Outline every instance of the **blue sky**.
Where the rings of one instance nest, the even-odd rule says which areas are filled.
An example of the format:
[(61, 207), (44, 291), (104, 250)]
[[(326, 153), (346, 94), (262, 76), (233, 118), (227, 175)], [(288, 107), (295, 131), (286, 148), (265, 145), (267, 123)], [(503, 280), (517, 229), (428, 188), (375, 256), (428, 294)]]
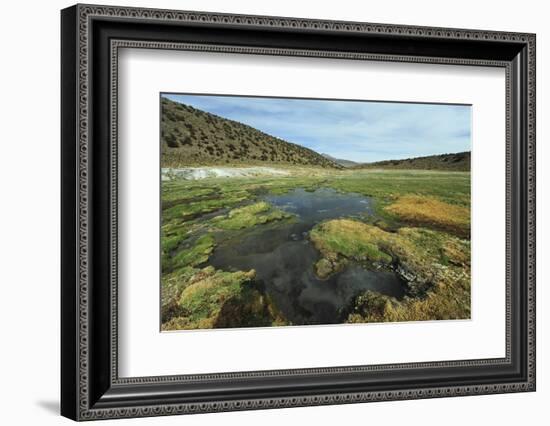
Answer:
[(163, 94), (170, 99), (230, 119), (249, 125), (266, 133), (334, 157), (360, 162), (369, 162), (465, 151), (471, 150), (471, 107), (463, 105), (426, 104), (355, 101), (310, 100), (286, 98), (263, 98), (228, 96)]

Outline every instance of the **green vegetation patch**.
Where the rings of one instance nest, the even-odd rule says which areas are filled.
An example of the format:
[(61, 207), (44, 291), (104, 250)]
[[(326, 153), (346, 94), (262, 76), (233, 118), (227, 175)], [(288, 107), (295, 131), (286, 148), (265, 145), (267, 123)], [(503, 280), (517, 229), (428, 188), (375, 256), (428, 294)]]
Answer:
[(373, 197), (385, 203), (394, 202), (400, 197), (412, 194), (416, 195), (432, 197), (447, 203), (459, 205), (469, 208), (470, 202), (470, 173), (464, 172), (454, 172), (411, 170), (350, 170), (348, 171), (328, 174), (324, 185), (343, 192), (352, 192)]
[(391, 263), (392, 257), (380, 249), (377, 244), (380, 239), (380, 234), (385, 232), (376, 227), (353, 220), (347, 219), (337, 219), (322, 223), (314, 228), (310, 233), (310, 237), (315, 246), (327, 259), (335, 259), (339, 255), (356, 260), (368, 260), (374, 262)]
[(163, 220), (169, 221), (173, 219), (190, 220), (205, 214), (217, 211), (225, 207), (226, 203), (223, 199), (212, 199), (203, 201), (189, 202), (178, 204), (163, 211)]
[(252, 227), (257, 225), (279, 220), (291, 218), (291, 214), (282, 211), (274, 208), (268, 202), (260, 202), (231, 210), (227, 216), (219, 216), (213, 219), (212, 222), (215, 226), (223, 229), (234, 230)]
[(169, 207), (186, 202), (195, 201), (205, 199), (216, 195), (217, 191), (215, 187), (209, 186), (201, 187), (203, 186), (185, 185), (181, 182), (175, 181), (173, 182), (163, 182), (162, 187), (162, 201), (163, 209)]
[(216, 270), (210, 266), (200, 270), (195, 270), (191, 277), (185, 275), (186, 285), (179, 293), (179, 300), (174, 305), (172, 297), (170, 309), (166, 309), (167, 315), (163, 319), (162, 330), (171, 330), (260, 326), (283, 325), (289, 324), (279, 312), (269, 297), (262, 294), (252, 286), (252, 281), (256, 275), (254, 270), (247, 271), (227, 272)]
[[(238, 296), (241, 290), (241, 284), (254, 278), (255, 274), (253, 270), (246, 272), (230, 272), (212, 271), (213, 268), (208, 268), (196, 275), (192, 283), (182, 292), (179, 302), (180, 307), (188, 321), (197, 324), (199, 328), (212, 328), (222, 308), (225, 301), (232, 297)], [(209, 324), (204, 324), (205, 320)]]
[(215, 246), (214, 237), (210, 234), (205, 234), (197, 239), (194, 245), (186, 249), (179, 251), (172, 259), (171, 265), (173, 269), (181, 268), (189, 266), (196, 266), (206, 262), (213, 251)]
[(185, 241), (189, 237), (192, 230), (196, 227), (195, 224), (184, 222), (179, 222), (173, 221), (161, 226), (161, 248), (163, 253), (169, 253), (177, 248), (181, 242)]
[(219, 185), (210, 183), (208, 187), (206, 183), (197, 188), (196, 183), (183, 180), (173, 182), (163, 183), (163, 189), (162, 196), (163, 200), (162, 207), (162, 215), (163, 225), (174, 221), (178, 223), (198, 219), (202, 216), (227, 208), (233, 207), (250, 198), (251, 194), (249, 192), (238, 185), (232, 184)]

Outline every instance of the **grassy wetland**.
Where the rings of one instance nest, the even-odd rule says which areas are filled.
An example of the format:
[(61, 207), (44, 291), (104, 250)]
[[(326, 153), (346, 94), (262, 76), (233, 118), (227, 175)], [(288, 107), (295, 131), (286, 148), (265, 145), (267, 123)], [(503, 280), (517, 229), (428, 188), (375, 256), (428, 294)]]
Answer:
[[(400, 163), (356, 165), (350, 160), (345, 168), (331, 157), (273, 138), (247, 126), (163, 98), (161, 214), (161, 329), (170, 330), (462, 319), (470, 319), (470, 186), (469, 155), (429, 157), (419, 161), (406, 159), (412, 166), (408, 169)], [(210, 153), (204, 146), (216, 145), (219, 152)]]

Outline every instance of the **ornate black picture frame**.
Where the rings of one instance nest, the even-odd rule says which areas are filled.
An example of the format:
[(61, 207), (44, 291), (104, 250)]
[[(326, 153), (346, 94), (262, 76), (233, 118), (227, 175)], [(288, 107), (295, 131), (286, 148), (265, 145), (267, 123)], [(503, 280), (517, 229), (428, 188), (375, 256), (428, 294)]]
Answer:
[[(240, 410), (529, 391), (535, 391), (535, 34), (517, 33), (222, 14), (86, 5), (76, 5), (61, 12), (62, 86), (62, 185), (62, 267), (61, 300), (62, 339), (61, 414), (75, 420), (84, 420)], [(173, 376), (122, 378), (118, 377), (117, 329), (117, 53), (119, 48), (175, 49), (368, 60), (502, 67), (506, 72), (506, 163), (506, 298), (506, 354), (505, 358), (420, 363), (353, 366), (327, 366), (323, 368)]]

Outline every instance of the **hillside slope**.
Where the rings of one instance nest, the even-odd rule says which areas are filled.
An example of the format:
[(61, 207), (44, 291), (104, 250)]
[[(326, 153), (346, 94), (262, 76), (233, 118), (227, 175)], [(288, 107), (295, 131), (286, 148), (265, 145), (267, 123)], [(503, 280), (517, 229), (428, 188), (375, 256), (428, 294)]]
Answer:
[(471, 163), (471, 153), (468, 151), (458, 153), (437, 155), (404, 159), (400, 160), (389, 160), (362, 164), (355, 167), (357, 168), (370, 168), (393, 169), (443, 170), (452, 171), (470, 171)]
[(326, 158), (314, 151), (269, 135), (245, 124), (223, 118), (218, 116), (165, 98), (161, 98), (161, 167), (179, 167), (213, 165), (271, 164), (313, 166), (328, 168), (341, 168), (341, 166)]

